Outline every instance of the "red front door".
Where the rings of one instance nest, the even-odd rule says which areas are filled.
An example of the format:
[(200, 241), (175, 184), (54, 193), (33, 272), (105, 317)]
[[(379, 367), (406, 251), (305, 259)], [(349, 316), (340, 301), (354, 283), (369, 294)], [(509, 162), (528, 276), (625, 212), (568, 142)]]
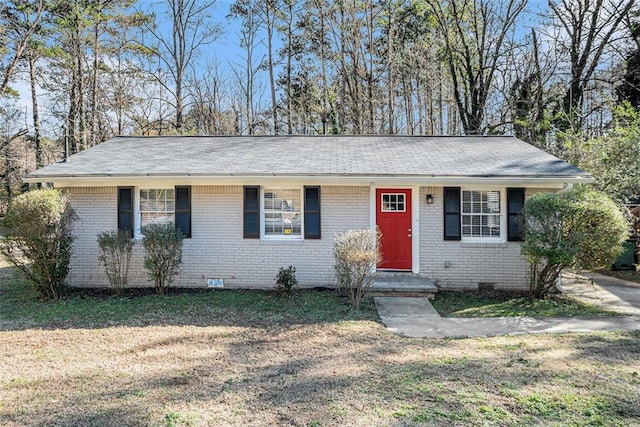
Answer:
[(376, 189), (376, 223), (382, 235), (382, 261), (377, 268), (385, 269), (412, 270), (412, 228), (411, 189)]

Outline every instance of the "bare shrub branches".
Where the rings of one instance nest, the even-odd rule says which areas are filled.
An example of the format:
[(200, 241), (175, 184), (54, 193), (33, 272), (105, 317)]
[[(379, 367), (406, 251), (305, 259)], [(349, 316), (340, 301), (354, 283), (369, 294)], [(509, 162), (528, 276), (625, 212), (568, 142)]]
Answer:
[(181, 231), (174, 227), (173, 224), (150, 224), (141, 228), (141, 232), (144, 237), (143, 242), (143, 246), (146, 252), (144, 260), (144, 266), (148, 271), (149, 276), (153, 280), (156, 292), (161, 295), (167, 293), (170, 285), (177, 274), (182, 263), (182, 249), (184, 236)]
[(119, 230), (115, 231), (104, 232), (98, 235), (98, 243), (101, 250), (101, 254), (99, 258), (105, 269), (110, 285), (117, 294), (120, 294), (127, 284), (128, 274), (133, 247), (135, 242), (130, 236), (128, 231)]
[(334, 242), (335, 273), (339, 288), (347, 293), (351, 301), (353, 308), (358, 309), (362, 300), (367, 293), (375, 278), (375, 268), (381, 259), (380, 245), (381, 241), (381, 233), (377, 230), (363, 229), (361, 230), (351, 230), (337, 235)]

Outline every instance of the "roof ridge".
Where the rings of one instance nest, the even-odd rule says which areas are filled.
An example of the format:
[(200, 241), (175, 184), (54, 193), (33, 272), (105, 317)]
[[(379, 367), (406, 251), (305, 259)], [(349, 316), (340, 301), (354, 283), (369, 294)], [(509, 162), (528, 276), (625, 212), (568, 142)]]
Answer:
[(263, 135), (117, 135), (113, 138), (138, 138), (145, 139), (168, 138), (253, 138), (255, 139), (262, 138), (351, 138), (361, 137), (368, 138), (386, 137), (403, 138), (441, 138), (445, 139), (452, 138), (462, 138), (466, 139), (477, 138), (494, 138), (519, 139), (513, 135), (416, 135), (394, 134), (329, 134), (325, 135), (319, 134), (307, 135), (303, 134), (269, 135), (265, 134)]

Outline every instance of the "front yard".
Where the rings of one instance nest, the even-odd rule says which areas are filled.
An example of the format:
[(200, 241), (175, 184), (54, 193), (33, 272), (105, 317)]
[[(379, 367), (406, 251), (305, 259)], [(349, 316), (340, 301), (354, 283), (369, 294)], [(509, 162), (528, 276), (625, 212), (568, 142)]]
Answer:
[(478, 292), (437, 292), (435, 300), (431, 303), (441, 316), (446, 317), (480, 318), (499, 317), (537, 316), (548, 317), (566, 317), (583, 316), (588, 317), (621, 316), (618, 312), (607, 310), (594, 305), (583, 302), (571, 296), (561, 294), (551, 295), (544, 299), (531, 299), (525, 295), (502, 292), (486, 291)]
[(24, 290), (13, 278), (13, 270), (0, 267), (0, 425), (93, 425), (97, 426), (258, 425), (334, 426), (343, 425), (640, 425), (640, 332), (517, 336), (481, 339), (443, 340), (406, 339), (392, 334), (380, 324), (370, 301), (358, 312), (352, 312), (344, 302), (329, 292), (306, 292), (283, 298), (260, 292), (184, 293), (166, 297), (146, 296), (115, 298), (102, 295), (77, 297), (54, 303), (32, 301), (20, 304)]

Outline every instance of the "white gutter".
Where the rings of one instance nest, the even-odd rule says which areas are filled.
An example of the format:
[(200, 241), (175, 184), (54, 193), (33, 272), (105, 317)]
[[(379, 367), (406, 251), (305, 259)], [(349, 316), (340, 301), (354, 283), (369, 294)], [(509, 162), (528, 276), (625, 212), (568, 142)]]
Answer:
[(411, 184), (437, 186), (486, 184), (497, 185), (509, 185), (563, 187), (567, 184), (580, 184), (591, 183), (595, 181), (592, 177), (586, 176), (448, 176), (432, 176), (410, 175), (406, 176), (362, 175), (258, 175), (152, 175), (122, 175), (70, 176), (28, 177), (23, 180), (28, 183), (53, 183), (55, 187), (96, 187), (158, 184), (173, 185), (238, 185), (250, 183), (282, 183), (303, 182), (311, 184), (369, 185), (373, 183), (385, 185), (407, 185)]

